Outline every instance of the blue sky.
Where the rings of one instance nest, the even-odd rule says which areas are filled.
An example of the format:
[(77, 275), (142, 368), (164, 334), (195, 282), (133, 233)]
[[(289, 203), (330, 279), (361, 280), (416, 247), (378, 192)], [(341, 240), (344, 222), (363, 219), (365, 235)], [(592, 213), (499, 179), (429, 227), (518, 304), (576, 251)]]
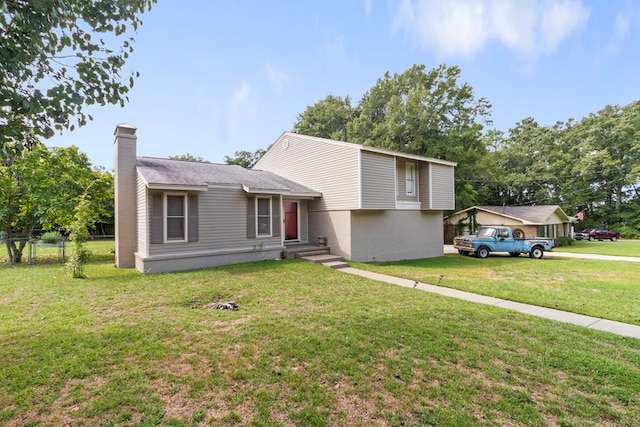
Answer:
[(48, 145), (62, 146), (75, 145), (88, 154), (93, 164), (113, 169), (113, 131), (118, 123), (130, 123), (138, 128), (138, 155), (161, 157), (190, 153), (218, 163), (238, 150), (254, 150), (268, 147), (282, 132), (290, 130), (300, 112), (330, 94), (351, 97), (354, 106), (385, 72), (400, 73), (414, 64), (425, 64), (428, 70), (440, 64), (457, 65), (462, 69), (460, 82), (470, 83), (477, 98), (484, 97), (492, 103), (492, 118), (496, 129), (506, 131), (525, 117), (532, 117), (544, 126), (572, 118), (579, 119), (610, 104), (622, 106), (640, 98), (640, 2), (633, 0), (299, 0), (264, 1), (161, 0), (143, 17), (144, 25), (138, 30), (134, 52), (125, 68), (141, 72), (126, 107), (112, 106), (88, 108), (95, 119), (82, 128), (65, 132), (47, 141)]

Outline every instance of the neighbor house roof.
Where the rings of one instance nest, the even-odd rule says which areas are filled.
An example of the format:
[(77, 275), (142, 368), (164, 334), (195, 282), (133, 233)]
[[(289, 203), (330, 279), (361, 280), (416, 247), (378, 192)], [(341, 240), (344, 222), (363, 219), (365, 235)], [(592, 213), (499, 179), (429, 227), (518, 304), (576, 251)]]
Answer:
[(138, 157), (136, 162), (137, 170), (148, 187), (152, 189), (175, 189), (199, 191), (205, 191), (211, 185), (239, 186), (248, 193), (265, 194), (279, 194), (303, 197), (320, 197), (321, 193), (271, 172), (258, 170), (249, 170), (237, 165), (230, 165), (144, 157)]
[(559, 205), (536, 205), (534, 206), (474, 206), (458, 212), (456, 214), (463, 213), (474, 209), (489, 212), (522, 221), (525, 224), (538, 225), (543, 224), (557, 211), (559, 211), (560, 216), (568, 222), (571, 220), (569, 218), (564, 212)]

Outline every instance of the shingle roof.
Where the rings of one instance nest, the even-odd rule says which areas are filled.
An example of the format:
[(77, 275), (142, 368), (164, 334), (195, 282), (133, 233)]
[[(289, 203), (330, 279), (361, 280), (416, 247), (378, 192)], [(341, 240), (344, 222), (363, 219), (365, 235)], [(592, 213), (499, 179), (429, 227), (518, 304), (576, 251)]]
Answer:
[(172, 187), (180, 186), (189, 187), (206, 187), (213, 184), (242, 186), (249, 192), (269, 191), (277, 194), (288, 193), (312, 196), (319, 196), (321, 193), (271, 172), (258, 170), (249, 170), (237, 165), (231, 165), (142, 157), (138, 157), (136, 165), (139, 172), (148, 186), (158, 188), (163, 186)]
[(558, 205), (537, 205), (535, 206), (475, 206), (474, 208), (518, 219), (523, 220), (532, 224), (544, 224), (548, 219), (556, 210), (560, 209), (560, 211), (564, 213)]

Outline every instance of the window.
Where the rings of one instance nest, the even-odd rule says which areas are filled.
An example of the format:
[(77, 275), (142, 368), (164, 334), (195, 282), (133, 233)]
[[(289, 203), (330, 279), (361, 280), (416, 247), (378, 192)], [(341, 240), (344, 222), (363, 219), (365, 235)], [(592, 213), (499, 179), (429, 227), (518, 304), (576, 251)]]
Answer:
[(166, 195), (166, 241), (181, 241), (185, 240), (186, 232), (185, 228), (186, 222), (185, 214), (186, 208), (186, 197), (182, 195)]
[(406, 189), (406, 196), (415, 196), (415, 164), (411, 163), (406, 163), (405, 166)]
[(150, 223), (150, 237), (151, 243), (182, 242), (188, 241), (193, 242), (198, 241), (198, 198), (196, 194), (178, 193), (156, 193), (152, 194)]
[(256, 200), (256, 204), (257, 236), (271, 236), (271, 197), (258, 197)]

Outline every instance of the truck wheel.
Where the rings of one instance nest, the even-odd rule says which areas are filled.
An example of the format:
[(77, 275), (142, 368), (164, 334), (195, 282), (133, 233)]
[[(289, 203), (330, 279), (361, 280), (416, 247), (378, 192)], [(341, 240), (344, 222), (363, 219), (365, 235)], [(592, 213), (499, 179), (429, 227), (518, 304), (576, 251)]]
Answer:
[(529, 255), (530, 257), (536, 259), (541, 259), (543, 256), (544, 252), (541, 246), (535, 246), (530, 250)]
[(490, 252), (488, 248), (483, 246), (483, 247), (478, 248), (476, 255), (477, 257), (483, 259), (488, 257), (489, 253)]
[(588, 240), (590, 241), (594, 241), (595, 239), (595, 237), (593, 236), (589, 236)]
[(517, 228), (512, 231), (513, 238), (516, 239), (523, 239), (525, 238), (525, 234), (523, 230), (518, 228)]
[(617, 237), (616, 236), (612, 236), (610, 240), (613, 242), (617, 241)]

